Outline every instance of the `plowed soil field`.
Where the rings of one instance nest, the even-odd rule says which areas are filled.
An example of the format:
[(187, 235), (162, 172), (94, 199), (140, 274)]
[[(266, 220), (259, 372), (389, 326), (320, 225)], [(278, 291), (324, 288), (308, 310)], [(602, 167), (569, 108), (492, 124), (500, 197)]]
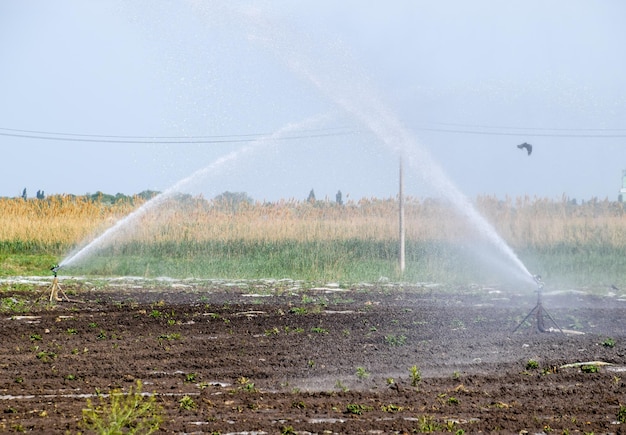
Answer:
[[(538, 300), (535, 291), (471, 287), (451, 289), (418, 285), (376, 284), (341, 288), (333, 284), (311, 289), (288, 281), (203, 283), (164, 281), (156, 283), (122, 280), (95, 285), (85, 281), (61, 282), (69, 299), (48, 306), (45, 298), (19, 311), (4, 310), (0, 322), (0, 430), (4, 432), (61, 433), (89, 432), (82, 416), (89, 402), (106, 410), (113, 390), (127, 392), (141, 382), (146, 399), (155, 396), (158, 407), (150, 411), (163, 417), (158, 433), (409, 433), (432, 432), (475, 433), (623, 433), (626, 428), (619, 420), (626, 417), (621, 405), (626, 403), (626, 303), (619, 295), (591, 296), (585, 292), (545, 290), (543, 300), (545, 332), (538, 332), (534, 315), (521, 324)], [(3, 301), (24, 299), (24, 292), (4, 290)]]

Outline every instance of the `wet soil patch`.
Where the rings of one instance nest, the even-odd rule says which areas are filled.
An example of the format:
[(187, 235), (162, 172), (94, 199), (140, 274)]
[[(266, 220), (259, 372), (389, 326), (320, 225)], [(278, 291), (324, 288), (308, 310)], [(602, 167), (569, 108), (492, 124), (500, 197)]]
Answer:
[[(53, 305), (35, 304), (26, 312), (5, 313), (0, 321), (0, 430), (55, 433), (78, 432), (87, 398), (116, 389), (127, 390), (141, 380), (144, 392), (154, 393), (164, 412), (161, 433), (407, 433), (441, 431), (501, 432), (622, 433), (618, 416), (626, 398), (626, 301), (571, 292), (544, 297), (544, 305), (565, 332), (537, 333), (531, 324), (523, 324), (515, 334), (511, 332), (534, 306), (534, 295), (475, 288), (441, 290), (419, 286), (356, 286), (352, 288), (265, 289), (192, 285), (186, 286), (163, 285), (153, 288), (114, 286), (96, 289), (84, 284), (68, 292), (72, 301)], [(196, 406), (183, 410), (180, 400), (186, 395)], [(594, 362), (597, 370), (581, 369), (582, 362)]]

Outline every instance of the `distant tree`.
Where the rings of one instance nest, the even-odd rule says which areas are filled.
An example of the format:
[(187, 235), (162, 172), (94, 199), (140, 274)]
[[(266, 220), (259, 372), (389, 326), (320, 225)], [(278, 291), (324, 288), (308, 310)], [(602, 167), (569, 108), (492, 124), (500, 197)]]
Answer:
[(315, 194), (313, 189), (312, 188), (308, 196), (307, 201), (307, 202), (314, 203), (316, 200)]
[(342, 193), (339, 189), (338, 192), (336, 194), (336, 203), (339, 205), (343, 205)]
[(98, 191), (92, 195), (88, 195), (90, 199), (94, 202), (99, 202), (103, 204), (112, 204), (116, 201), (114, 196), (110, 194), (106, 194), (100, 191)]
[(43, 190), (38, 190), (36, 194), (36, 198), (39, 199), (45, 199), (45, 195)]
[(27, 200), (28, 196), (27, 195), (27, 190), (25, 187), (22, 192), (22, 196), (21, 194), (22, 199)]
[(132, 198), (122, 193), (118, 192), (115, 196), (114, 199), (117, 204), (117, 202), (126, 201), (131, 201), (132, 199)]
[(214, 204), (220, 208), (225, 210), (229, 210), (235, 212), (243, 205), (253, 204), (254, 200), (245, 192), (232, 192), (226, 191), (216, 196), (213, 200)]
[(148, 200), (161, 193), (157, 191), (148, 190), (144, 190), (136, 195), (136, 196), (146, 200)]

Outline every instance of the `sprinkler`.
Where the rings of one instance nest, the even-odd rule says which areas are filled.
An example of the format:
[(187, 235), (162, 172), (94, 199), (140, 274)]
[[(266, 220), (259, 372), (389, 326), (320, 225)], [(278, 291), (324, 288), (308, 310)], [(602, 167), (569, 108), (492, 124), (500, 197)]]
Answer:
[(50, 268), (55, 278), (56, 276), (57, 278), (57, 273), (61, 266), (59, 265), (55, 265)]
[(57, 265), (53, 265), (50, 269), (54, 276), (52, 283), (49, 289), (50, 293), (49, 301), (53, 303), (53, 300), (57, 301), (61, 301), (63, 299), (59, 295), (59, 291), (69, 303), (69, 299), (62, 289), (58, 281), (58, 275), (57, 277), (58, 270), (63, 266)]
[(548, 317), (561, 333), (563, 333), (563, 331), (550, 314), (543, 306), (542, 301), (542, 295), (544, 284), (540, 275), (534, 275), (533, 279), (537, 285), (537, 302), (535, 306), (522, 321), (513, 331), (514, 334), (534, 313), (535, 317), (535, 322), (536, 332), (548, 332), (550, 331), (544, 327), (544, 315)]

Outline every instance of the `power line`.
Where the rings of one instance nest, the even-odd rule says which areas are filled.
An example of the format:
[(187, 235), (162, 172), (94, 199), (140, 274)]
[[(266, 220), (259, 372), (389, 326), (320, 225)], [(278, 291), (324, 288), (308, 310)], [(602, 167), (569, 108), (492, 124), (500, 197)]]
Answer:
[[(29, 139), (76, 142), (143, 144), (212, 144), (252, 142), (271, 138), (272, 133), (256, 133), (229, 135), (195, 136), (135, 136), (84, 134), (68, 132), (59, 132), (5, 128), (0, 127), (0, 136)], [(496, 136), (556, 137), (579, 138), (626, 138), (626, 129), (578, 128), (573, 129), (528, 127), (496, 126), (448, 123), (433, 123), (415, 127), (414, 131), (429, 131), (439, 133)], [(344, 127), (329, 127), (325, 128), (300, 130), (301, 134), (273, 138), (273, 140), (295, 140), (350, 135), (359, 133)]]
[(272, 138), (270, 133), (257, 133), (233, 135), (198, 136), (131, 136), (109, 135), (85, 134), (13, 129), (9, 128), (0, 128), (0, 136), (30, 139), (76, 142), (114, 143), (137, 144), (210, 144), (251, 142), (270, 139), (275, 140), (285, 140), (327, 137), (350, 135), (356, 132), (341, 127), (327, 128), (300, 130), (300, 132), (309, 134), (302, 134)]
[[(415, 131), (429, 131), (441, 133), (501, 136), (549, 137), (586, 138), (626, 138), (626, 129), (562, 129), (540, 128), (493, 127), (483, 126), (475, 126), (465, 125), (473, 129), (461, 129), (428, 127), (416, 127)], [(499, 130), (513, 129), (519, 131), (492, 131)], [(606, 132), (602, 134), (590, 132)]]
[(459, 127), (479, 128), (486, 129), (505, 129), (514, 130), (537, 131), (558, 131), (581, 132), (595, 131), (616, 132), (626, 132), (626, 129), (618, 128), (560, 128), (538, 127), (501, 126), (494, 126), (470, 124), (452, 123), (434, 123), (431, 125), (437, 125)]

